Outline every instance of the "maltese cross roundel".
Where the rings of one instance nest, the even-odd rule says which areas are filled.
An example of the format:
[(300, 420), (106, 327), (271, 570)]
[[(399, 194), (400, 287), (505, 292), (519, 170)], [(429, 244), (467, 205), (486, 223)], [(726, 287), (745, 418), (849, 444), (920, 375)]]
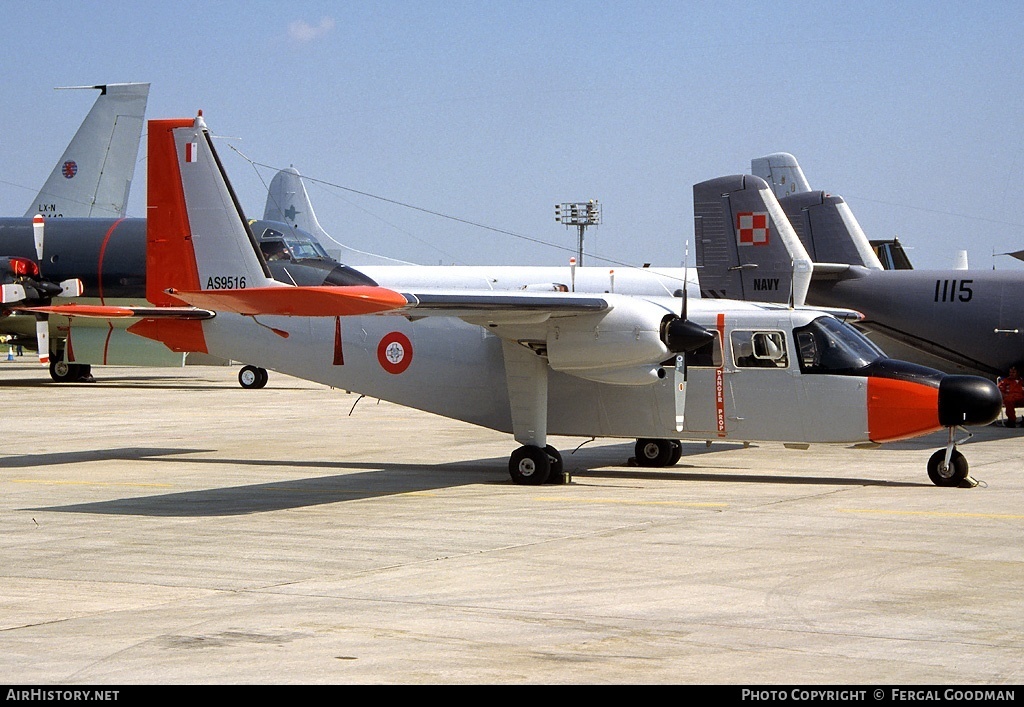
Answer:
[(391, 332), (382, 338), (377, 348), (378, 361), (384, 370), (393, 374), (400, 374), (408, 368), (412, 360), (413, 354), (413, 348), (411, 342), (407, 336), (399, 332)]

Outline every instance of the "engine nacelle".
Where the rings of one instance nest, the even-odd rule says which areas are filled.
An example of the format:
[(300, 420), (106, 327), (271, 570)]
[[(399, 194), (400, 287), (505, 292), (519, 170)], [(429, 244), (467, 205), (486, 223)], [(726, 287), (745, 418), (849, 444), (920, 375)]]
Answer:
[(598, 314), (565, 318), (550, 319), (547, 338), (547, 354), (550, 367), (555, 370), (585, 377), (585, 372), (602, 370), (605, 375), (618, 369), (639, 369), (645, 366), (648, 370), (675, 355), (662, 339), (662, 322), (668, 317), (675, 318), (674, 314), (664, 307), (644, 300), (615, 297), (612, 309)]

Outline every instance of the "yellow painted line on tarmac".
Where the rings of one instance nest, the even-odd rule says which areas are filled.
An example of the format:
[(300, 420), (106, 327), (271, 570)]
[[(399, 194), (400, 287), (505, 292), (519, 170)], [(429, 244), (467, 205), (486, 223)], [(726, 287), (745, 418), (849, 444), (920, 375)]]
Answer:
[(662, 506), (696, 508), (723, 508), (728, 507), (728, 503), (708, 503), (665, 501), (632, 501), (621, 499), (607, 498), (601, 499), (562, 497), (535, 497), (535, 500), (553, 502), (568, 502), (594, 504), (606, 504), (648, 506)]
[(915, 516), (945, 517), (952, 518), (977, 518), (1007, 520), (1024, 520), (1024, 515), (1014, 514), (973, 513), (963, 512), (921, 511), (909, 511), (874, 509), (838, 509), (839, 512), (848, 513)]
[(12, 479), (11, 478), (10, 483), (38, 484), (45, 485), (64, 485), (87, 486), (104, 486), (158, 488), (173, 488), (172, 484), (149, 483), (109, 482), (81, 481), (59, 480)]

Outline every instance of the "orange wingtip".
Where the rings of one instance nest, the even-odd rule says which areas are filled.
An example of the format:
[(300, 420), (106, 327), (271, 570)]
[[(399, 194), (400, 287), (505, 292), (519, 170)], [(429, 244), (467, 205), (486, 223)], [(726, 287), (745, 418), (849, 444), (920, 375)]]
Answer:
[(313, 287), (275, 287), (222, 290), (187, 291), (168, 290), (169, 294), (194, 306), (217, 311), (227, 311), (247, 315), (325, 316), (349, 316), (379, 313), (405, 307), (408, 303), (403, 295), (387, 288), (371, 286), (346, 286), (342, 287), (317, 286)]
[(121, 318), (138, 316), (133, 309), (113, 306), (67, 304), (50, 306), (15, 308), (18, 311), (23, 312), (53, 314), (68, 316), (77, 316), (97, 318)]

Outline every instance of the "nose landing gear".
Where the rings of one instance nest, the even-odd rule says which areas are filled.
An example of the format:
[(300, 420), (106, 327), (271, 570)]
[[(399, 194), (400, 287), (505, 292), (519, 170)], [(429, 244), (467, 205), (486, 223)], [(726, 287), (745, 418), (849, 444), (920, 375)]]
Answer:
[(967, 441), (972, 435), (961, 428), (968, 435), (959, 441), (954, 438), (956, 428), (948, 427), (948, 442), (946, 448), (938, 450), (931, 456), (927, 464), (927, 470), (929, 477), (934, 484), (941, 487), (975, 487), (978, 483), (969, 476), (969, 465), (963, 454), (956, 449), (957, 444)]

